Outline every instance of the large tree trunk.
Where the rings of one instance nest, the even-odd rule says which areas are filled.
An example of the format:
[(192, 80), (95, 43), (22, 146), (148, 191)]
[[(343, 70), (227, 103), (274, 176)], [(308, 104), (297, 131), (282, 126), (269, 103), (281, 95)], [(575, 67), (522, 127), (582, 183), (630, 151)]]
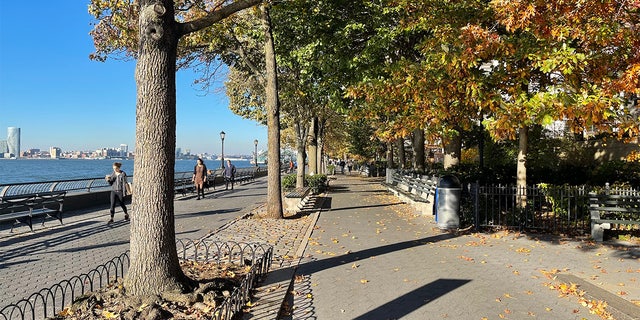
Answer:
[[(268, 5), (262, 6), (262, 16), (265, 35), (265, 51), (267, 84), (265, 89), (266, 93), (267, 124), (268, 134), (268, 173), (267, 208), (266, 217), (277, 219), (283, 218), (282, 197), (280, 170), (280, 108), (278, 96), (277, 67)], [(300, 163), (297, 165), (305, 165)]]
[(443, 139), (444, 147), (444, 169), (447, 169), (460, 163), (461, 149), (461, 138), (460, 134), (456, 134), (453, 136), (447, 137)]
[(296, 171), (296, 187), (300, 188), (304, 187), (305, 165), (304, 167), (305, 160), (306, 143), (307, 127), (306, 125), (302, 125), (299, 123), (295, 123), (295, 127), (297, 136), (297, 152), (296, 161), (298, 165)]
[(393, 143), (390, 141), (388, 141), (387, 144), (387, 150), (386, 154), (387, 168), (395, 168), (393, 153)]
[(528, 127), (521, 127), (519, 133), (519, 148), (517, 160), (517, 186), (520, 194), (518, 202), (518, 206), (522, 207), (526, 206), (527, 190), (526, 191), (527, 181), (527, 169), (526, 162), (527, 164), (528, 142)]
[(404, 138), (397, 138), (396, 143), (398, 151), (398, 156), (399, 168), (401, 169), (405, 169), (406, 167), (406, 159), (404, 147)]
[(319, 119), (318, 123), (317, 128), (316, 138), (317, 137), (316, 141), (317, 143), (316, 148), (317, 174), (326, 174), (326, 164), (324, 161), (323, 151), (324, 141), (325, 121), (320, 121)]
[(131, 214), (130, 265), (124, 284), (129, 294), (141, 296), (157, 294), (164, 291), (181, 290), (186, 289), (186, 279), (179, 265), (175, 242), (174, 211), (173, 195), (175, 154), (176, 104), (175, 74), (177, 41), (178, 37), (175, 31), (173, 2), (165, 0), (160, 6), (157, 1), (142, 1), (140, 9), (140, 45), (136, 71), (137, 96), (136, 109), (136, 155), (134, 163), (135, 181), (132, 208), (136, 210)]
[(317, 144), (318, 140), (317, 138), (318, 130), (318, 117), (313, 117), (309, 125), (310, 127), (309, 132), (308, 145), (309, 175), (317, 174), (318, 172)]
[(414, 169), (420, 172), (425, 172), (425, 148), (424, 143), (425, 145), (424, 133), (423, 129), (419, 128), (414, 130), (413, 135), (413, 139), (414, 161)]

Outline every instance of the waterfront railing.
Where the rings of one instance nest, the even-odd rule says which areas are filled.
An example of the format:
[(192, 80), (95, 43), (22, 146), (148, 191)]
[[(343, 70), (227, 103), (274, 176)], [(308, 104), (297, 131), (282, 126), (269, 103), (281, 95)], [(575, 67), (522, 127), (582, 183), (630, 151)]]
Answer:
[[(7, 196), (56, 191), (67, 191), (67, 193), (87, 193), (108, 191), (111, 187), (106, 181), (104, 177), (98, 177), (96, 178), (88, 178), (34, 182), (6, 184), (0, 184), (0, 198)], [(187, 179), (191, 179), (193, 171), (182, 171), (174, 173), (174, 180)], [(267, 167), (250, 167), (248, 168), (237, 168), (238, 172), (249, 170), (254, 170), (254, 173), (259, 173), (266, 175)], [(213, 179), (217, 178), (221, 179), (222, 169), (216, 169), (211, 176)], [(128, 182), (134, 183), (134, 176), (128, 176)]]
[(32, 182), (13, 184), (0, 184), (0, 197), (10, 196), (34, 193), (58, 191), (77, 192), (96, 192), (108, 190), (110, 186), (106, 181), (104, 177), (98, 178), (89, 178), (36, 182)]

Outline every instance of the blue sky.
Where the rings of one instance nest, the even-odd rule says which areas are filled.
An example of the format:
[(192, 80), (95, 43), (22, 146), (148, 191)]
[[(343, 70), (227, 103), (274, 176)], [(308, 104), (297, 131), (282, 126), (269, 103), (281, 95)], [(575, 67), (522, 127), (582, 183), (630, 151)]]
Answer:
[[(12, 126), (21, 128), (21, 149), (60, 147), (63, 151), (80, 150), (93, 150), (105, 147), (117, 147), (123, 143), (129, 145), (130, 151), (135, 145), (135, 113), (136, 91), (134, 78), (135, 62), (111, 59), (103, 63), (89, 60), (88, 55), (95, 51), (90, 34), (92, 17), (87, 13), (88, 1), (63, 1), (35, 0), (17, 8), (15, 2), (0, 0), (0, 141), (7, 138), (6, 128)], [(190, 69), (177, 73), (177, 148), (188, 149), (193, 153), (219, 153), (221, 149), (220, 131), (226, 131), (225, 154), (250, 154), (254, 151), (253, 139), (259, 139), (258, 150), (266, 149), (267, 129), (253, 121), (243, 119), (227, 109), (228, 101), (222, 89), (219, 93), (205, 95), (198, 86), (192, 84), (196, 76)]]

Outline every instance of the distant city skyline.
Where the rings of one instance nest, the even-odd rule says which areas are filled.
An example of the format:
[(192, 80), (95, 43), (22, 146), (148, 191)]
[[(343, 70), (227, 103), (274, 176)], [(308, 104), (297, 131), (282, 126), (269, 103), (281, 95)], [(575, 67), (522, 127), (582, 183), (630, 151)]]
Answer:
[[(90, 34), (92, 18), (87, 11), (88, 1), (70, 1), (54, 2), (42, 0), (34, 0), (29, 5), (29, 18), (38, 21), (47, 21), (47, 30), (55, 30), (56, 37), (42, 37), (42, 30), (35, 28), (15, 28), (24, 23), (23, 16), (15, 14), (14, 2), (0, 1), (0, 133), (11, 127), (21, 128), (21, 150), (37, 149), (46, 150), (54, 146), (66, 150), (85, 151), (128, 144), (130, 152), (135, 150), (136, 88), (134, 76), (135, 62), (111, 59), (103, 63), (91, 61), (87, 58), (94, 50)], [(226, 78), (223, 74), (212, 87), (215, 92), (207, 94), (192, 84), (199, 76), (190, 70), (182, 70), (176, 73), (177, 101), (177, 112), (176, 146), (194, 153), (219, 153), (221, 149), (220, 131), (226, 131), (224, 146), (226, 154), (252, 154), (254, 138), (259, 141), (259, 148), (267, 148), (267, 128), (253, 121), (244, 119), (232, 113), (228, 108), (228, 100), (222, 87)], [(52, 16), (62, 16), (66, 19), (51, 19)]]

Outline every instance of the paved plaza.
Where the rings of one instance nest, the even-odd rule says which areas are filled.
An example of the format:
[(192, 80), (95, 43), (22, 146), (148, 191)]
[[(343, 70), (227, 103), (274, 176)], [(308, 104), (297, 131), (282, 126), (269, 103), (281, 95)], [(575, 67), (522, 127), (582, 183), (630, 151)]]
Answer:
[[(339, 175), (331, 181), (330, 190), (314, 199), (299, 216), (278, 220), (250, 218), (263, 211), (266, 198), (266, 177), (232, 190), (211, 192), (205, 201), (178, 197), (176, 201), (176, 238), (200, 239), (205, 238), (225, 241), (264, 242), (274, 246), (274, 261), (271, 271), (258, 289), (253, 306), (243, 319), (320, 319), (602, 319), (582, 304), (593, 301), (607, 301), (607, 310), (617, 319), (640, 319), (640, 250), (637, 245), (626, 243), (595, 243), (548, 236), (535, 236), (504, 231), (488, 233), (444, 233), (437, 228), (432, 216), (421, 215), (386, 191), (379, 178)], [(31, 233), (18, 230), (17, 234), (0, 233), (0, 306), (73, 275), (85, 272), (128, 249), (128, 226), (117, 212), (115, 225), (107, 227), (108, 213), (106, 209), (70, 215), (62, 227), (48, 221), (47, 228)], [(557, 289), (575, 282), (578, 287), (564, 295)]]

